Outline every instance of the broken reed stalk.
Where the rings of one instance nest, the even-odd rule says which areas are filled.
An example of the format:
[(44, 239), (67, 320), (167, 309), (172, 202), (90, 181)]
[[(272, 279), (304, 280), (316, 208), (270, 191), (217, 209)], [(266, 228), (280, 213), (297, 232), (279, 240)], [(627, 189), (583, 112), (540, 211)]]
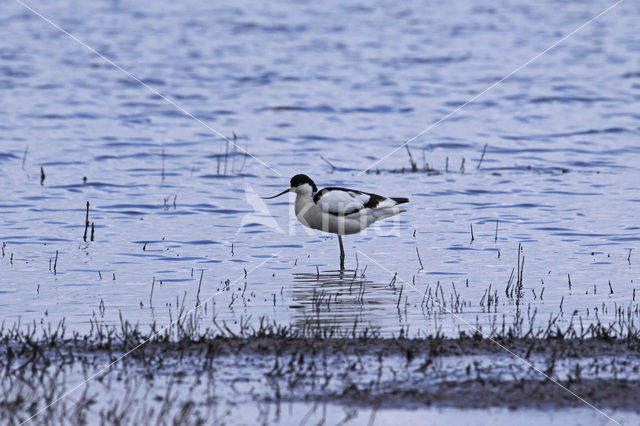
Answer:
[(245, 145), (243, 159), (241, 166), (238, 172), (239, 173), (241, 173), (244, 168), (248, 154), (248, 142), (245, 137)]
[(28, 152), (29, 148), (29, 146), (27, 145), (24, 152), (22, 163), (22, 170), (25, 170), (25, 165)]
[(473, 242), (475, 238), (474, 239), (473, 227), (471, 223), (470, 225), (471, 239), (470, 243), (472, 243)]
[(161, 156), (162, 160), (161, 177), (163, 183), (165, 180), (165, 150), (163, 146)]
[(94, 241), (94, 222), (91, 222), (91, 232), (90, 241)]
[(87, 200), (86, 205), (86, 209), (85, 226), (83, 238), (83, 241), (86, 242), (87, 240), (87, 235), (89, 224), (89, 219), (88, 221), (89, 215), (89, 210), (90, 204)]
[(499, 219), (496, 219), (496, 228), (495, 232), (494, 243), (497, 243), (498, 235), (498, 227)]
[(228, 138), (225, 142), (226, 147), (225, 151), (224, 162), (224, 174), (226, 177), (227, 173), (227, 166), (229, 151), (229, 141)]
[(56, 250), (55, 260), (54, 261), (54, 265), (53, 267), (54, 275), (58, 274), (57, 273), (57, 266), (58, 254), (58, 250)]
[(520, 279), (520, 272), (521, 254), (521, 243), (520, 242), (518, 248), (518, 252), (517, 271), (517, 278), (516, 283), (519, 283)]
[(507, 282), (507, 285), (505, 289), (505, 293), (506, 297), (511, 297), (510, 288), (513, 281), (514, 271), (515, 273), (515, 269), (516, 268), (512, 269), (510, 276)]
[(488, 144), (485, 144), (482, 152), (481, 157), (479, 161), (477, 166), (477, 170), (481, 169), (480, 168), (485, 155)]
[(406, 143), (404, 144), (408, 154), (410, 163), (411, 165), (412, 172), (416, 172), (417, 170), (417, 164), (414, 160), (412, 156), (411, 152), (409, 148), (408, 143)]
[(424, 269), (419, 252), (417, 245), (416, 247), (416, 251), (420, 265), (420, 270), (423, 270)]
[(150, 293), (149, 304), (151, 308), (153, 307), (152, 304), (152, 300), (153, 294), (155, 283), (155, 277), (154, 275), (152, 282), (151, 290)]
[(233, 140), (233, 145), (232, 164), (232, 173), (235, 173), (235, 159), (237, 151), (237, 137), (234, 130), (233, 132), (232, 130)]
[(40, 184), (42, 187), (44, 182), (46, 177), (42, 165), (40, 168)]
[(516, 285), (515, 289), (516, 293), (516, 303), (519, 304), (519, 299), (523, 296), (522, 292), (523, 286), (523, 273), (525, 257), (524, 255), (521, 255), (522, 251), (522, 246), (519, 242), (518, 251), (518, 265)]
[(201, 274), (198, 287), (196, 299), (196, 306), (197, 308), (200, 304), (200, 299), (199, 297), (201, 289), (201, 285), (202, 283), (204, 270), (201, 270)]
[(320, 158), (332, 168), (332, 172), (336, 170), (337, 168), (328, 160), (324, 157), (325, 156), (320, 155)]

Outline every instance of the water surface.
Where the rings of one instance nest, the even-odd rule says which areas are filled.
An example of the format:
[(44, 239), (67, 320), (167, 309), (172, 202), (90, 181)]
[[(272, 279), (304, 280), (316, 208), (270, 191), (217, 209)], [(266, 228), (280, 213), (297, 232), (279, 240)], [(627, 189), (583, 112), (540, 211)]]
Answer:
[[(640, 114), (639, 10), (632, 1), (622, 4), (409, 144), (419, 172), (413, 174), (404, 148), (363, 173), (371, 165), (607, 7), (609, 2), (524, 5), (503, 0), (488, 8), (460, 1), (443, 4), (398, 3), (239, 3), (220, 5), (194, 1), (171, 3), (90, 2), (79, 6), (66, 1), (32, 2), (41, 13), (225, 136), (234, 138), (270, 168), (236, 150), (204, 126), (13, 1), (0, 4), (0, 95), (4, 108), (0, 108), (0, 242), (6, 244), (0, 263), (0, 312), (4, 323), (65, 320), (69, 329), (86, 330), (91, 316), (116, 325), (120, 316), (142, 323), (167, 322), (183, 298), (189, 306), (208, 299), (205, 317), (234, 324), (264, 316), (279, 323), (301, 325), (313, 318), (326, 325), (373, 327), (386, 334), (446, 332), (511, 321), (516, 309), (529, 318), (535, 310), (541, 322), (562, 309), (561, 323), (580, 315), (585, 321), (616, 320), (616, 313), (638, 311), (634, 293), (638, 286)], [(338, 244), (334, 237), (306, 230), (294, 219), (287, 197), (265, 203), (257, 197), (284, 190), (292, 174), (307, 172), (320, 186), (339, 185), (411, 199), (407, 213), (345, 240), (349, 272), (338, 274)], [(524, 246), (523, 293), (519, 306), (505, 294), (506, 283), (518, 263), (518, 244)], [(83, 242), (86, 202), (96, 240)], [(419, 290), (441, 294), (428, 306)], [(485, 299), (492, 294), (499, 298), (490, 309)]]

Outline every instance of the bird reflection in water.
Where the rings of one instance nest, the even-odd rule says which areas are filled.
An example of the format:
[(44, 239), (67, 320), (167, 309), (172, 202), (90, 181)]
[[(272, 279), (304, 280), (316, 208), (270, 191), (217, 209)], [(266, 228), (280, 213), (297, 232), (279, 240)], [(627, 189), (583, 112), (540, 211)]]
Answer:
[(396, 306), (394, 301), (396, 290), (387, 283), (378, 283), (366, 278), (366, 268), (362, 270), (336, 270), (293, 273), (294, 285), (289, 288), (293, 320), (298, 327), (308, 329), (313, 328), (323, 330), (348, 330), (359, 334), (366, 330), (370, 333), (381, 328), (385, 316), (390, 306)]

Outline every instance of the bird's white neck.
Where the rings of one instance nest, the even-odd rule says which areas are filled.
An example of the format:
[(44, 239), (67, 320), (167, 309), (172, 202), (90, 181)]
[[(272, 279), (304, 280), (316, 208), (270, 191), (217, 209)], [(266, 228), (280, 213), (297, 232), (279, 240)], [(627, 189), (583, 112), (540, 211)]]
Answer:
[(304, 184), (295, 188), (294, 191), (296, 193), (296, 197), (295, 206), (296, 214), (306, 211), (313, 202), (313, 188), (308, 184)]
[(294, 188), (294, 192), (297, 194), (298, 198), (303, 197), (312, 198), (314, 194), (313, 193), (313, 187), (310, 185), (305, 183)]

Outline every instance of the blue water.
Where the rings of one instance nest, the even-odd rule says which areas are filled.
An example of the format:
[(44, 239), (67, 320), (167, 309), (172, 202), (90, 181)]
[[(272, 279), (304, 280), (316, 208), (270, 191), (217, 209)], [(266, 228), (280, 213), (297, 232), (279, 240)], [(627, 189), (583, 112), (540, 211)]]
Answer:
[[(464, 0), (445, 3), (395, 2), (359, 3), (237, 2), (229, 6), (196, 1), (139, 3), (126, 1), (99, 2), (33, 1), (31, 7), (226, 137), (233, 139), (262, 162), (243, 154), (199, 122), (14, 1), (0, 2), (0, 242), (7, 243), (0, 261), (0, 316), (4, 323), (66, 320), (68, 328), (86, 330), (90, 318), (117, 324), (119, 315), (143, 324), (175, 318), (176, 300), (195, 307), (201, 273), (200, 301), (210, 298), (204, 317), (232, 323), (265, 316), (281, 323), (302, 324), (311, 317), (330, 325), (366, 324), (391, 335), (408, 326), (412, 333), (467, 329), (465, 322), (487, 326), (513, 316), (517, 306), (503, 295), (521, 242), (525, 258), (522, 307), (544, 318), (561, 312), (566, 323), (574, 312), (586, 320), (614, 320), (617, 308), (638, 310), (639, 285), (640, 35), (636, 29), (640, 13), (637, 3), (626, 1), (436, 125), (443, 118), (606, 8), (612, 2), (498, 2), (486, 7)], [(290, 176), (304, 171), (321, 186), (338, 185), (412, 199), (407, 212), (363, 234), (346, 238), (347, 266), (359, 272), (336, 277), (338, 244), (334, 237), (305, 231), (294, 219), (286, 197), (266, 203), (257, 198), (286, 189)], [(437, 288), (439, 280), (446, 307), (438, 317), (424, 308), (420, 291)], [(479, 303), (490, 287), (500, 297), (492, 315)], [(86, 201), (96, 240), (83, 242)], [(449, 313), (454, 288), (467, 305), (454, 316)], [(429, 127), (409, 144), (418, 172), (412, 174), (407, 150), (397, 147)]]

